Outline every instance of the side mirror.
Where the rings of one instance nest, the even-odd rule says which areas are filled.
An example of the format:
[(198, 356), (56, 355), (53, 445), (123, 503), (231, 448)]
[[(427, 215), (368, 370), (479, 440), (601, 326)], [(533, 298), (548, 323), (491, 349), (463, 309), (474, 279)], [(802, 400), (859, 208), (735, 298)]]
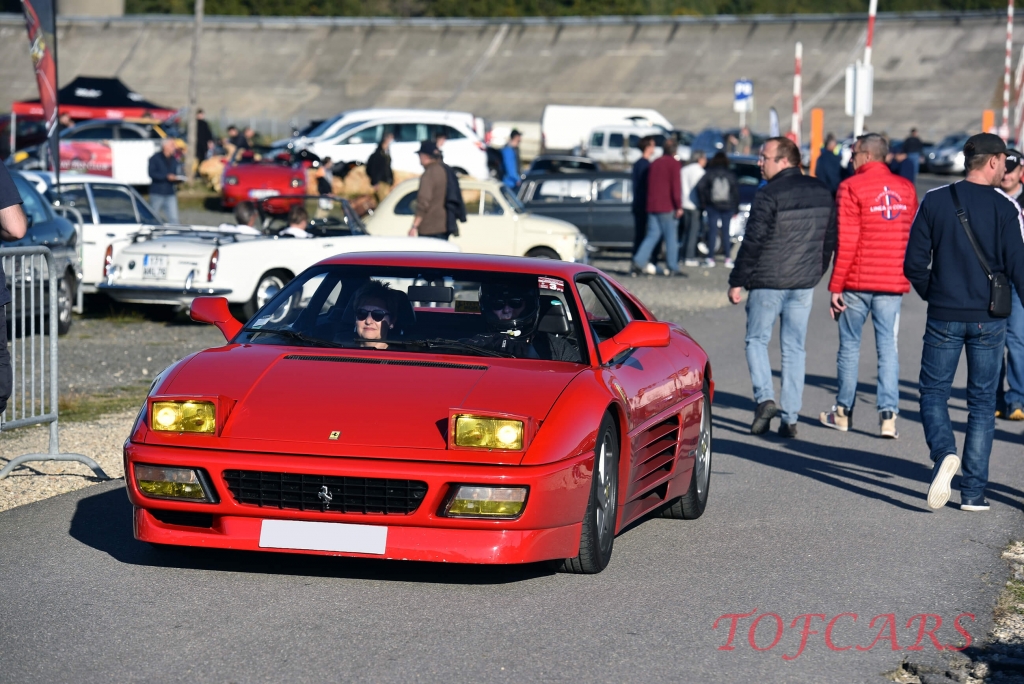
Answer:
[(643, 321), (635, 321), (630, 323), (616, 335), (599, 344), (598, 349), (602, 364), (606, 363), (623, 352), (633, 348), (656, 347), (667, 347), (670, 342), (670, 328), (668, 324), (663, 322)]
[(192, 302), (190, 309), (190, 317), (196, 321), (215, 325), (229, 341), (243, 328), (243, 324), (233, 317), (229, 309), (227, 299), (223, 297), (197, 297)]

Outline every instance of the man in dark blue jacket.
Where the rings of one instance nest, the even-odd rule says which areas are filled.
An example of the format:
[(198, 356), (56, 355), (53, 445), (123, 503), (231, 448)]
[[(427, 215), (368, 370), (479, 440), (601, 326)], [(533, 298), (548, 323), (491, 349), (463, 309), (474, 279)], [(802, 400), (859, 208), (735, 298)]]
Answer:
[(839, 155), (840, 149), (833, 134), (829, 133), (826, 139), (816, 163), (814, 175), (824, 183), (835, 197), (842, 178), (841, 161)]
[(170, 138), (163, 140), (160, 150), (150, 158), (148, 168), (151, 180), (149, 202), (154, 209), (167, 223), (175, 224), (179, 222), (176, 192), (176, 184), (183, 179), (179, 162), (176, 156), (176, 142)]
[[(934, 469), (927, 499), (929, 508), (943, 508), (950, 496), (950, 483), (960, 466), (947, 404), (962, 349), (966, 347), (968, 374), (966, 395), (969, 414), (962, 458), (961, 511), (981, 511), (990, 509), (984, 495), (988, 480), (988, 466), (994, 430), (996, 391), (1007, 321), (989, 314), (990, 284), (957, 213), (950, 185), (927, 192), (912, 226), (904, 264), (904, 274), (928, 305), (919, 383), (921, 418)], [(979, 247), (993, 273), (1005, 273), (1018, 291), (1024, 289), (1024, 229), (1018, 205), (997, 188), (1005, 172), (1006, 145), (992, 133), (972, 136), (964, 146), (966, 181), (955, 183), (955, 191)]]

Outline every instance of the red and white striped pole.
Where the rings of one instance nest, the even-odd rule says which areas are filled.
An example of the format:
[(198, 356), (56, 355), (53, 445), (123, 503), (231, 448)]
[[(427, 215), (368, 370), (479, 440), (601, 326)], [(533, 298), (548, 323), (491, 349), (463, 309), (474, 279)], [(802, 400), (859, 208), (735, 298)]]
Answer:
[[(868, 67), (871, 63), (872, 52), (873, 46), (873, 36), (877, 10), (877, 0), (872, 0), (869, 4), (869, 13), (863, 65)], [(859, 136), (863, 134), (864, 130), (864, 114), (859, 112), (855, 112), (854, 123), (854, 135)]]
[(791, 128), (791, 137), (798, 147), (800, 144), (802, 124), (801, 118), (802, 66), (802, 42), (797, 42), (795, 46), (795, 65), (793, 99), (793, 110)]
[(1013, 113), (1015, 126), (1013, 128), (1019, 139), (1021, 136), (1021, 131), (1024, 130), (1024, 48), (1022, 48), (1017, 64), (1014, 80), (1016, 92), (1016, 103)]
[(1004, 78), (1002, 124), (999, 131), (999, 135), (1004, 141), (1009, 140), (1011, 134), (1010, 123), (1010, 103), (1012, 56), (1013, 24), (1014, 6), (1014, 0), (1008, 0), (1007, 15), (1007, 30), (1006, 47), (1004, 65)]

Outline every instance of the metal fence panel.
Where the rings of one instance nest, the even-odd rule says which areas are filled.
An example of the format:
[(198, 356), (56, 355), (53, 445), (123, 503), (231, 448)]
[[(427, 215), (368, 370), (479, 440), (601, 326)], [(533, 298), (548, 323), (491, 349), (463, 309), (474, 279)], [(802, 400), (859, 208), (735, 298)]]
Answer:
[(23, 463), (37, 461), (79, 461), (92, 469), (97, 476), (107, 478), (106, 474), (94, 460), (81, 454), (60, 452), (58, 422), (59, 391), (58, 382), (58, 274), (52, 254), (47, 247), (20, 247), (0, 249), (0, 259), (12, 299), (7, 311), (7, 329), (5, 333), (10, 341), (11, 364), (13, 376), (12, 393), (0, 424), (0, 431), (40, 424), (49, 424), (49, 448), (46, 454), (26, 454), (15, 457), (0, 472), (0, 480)]

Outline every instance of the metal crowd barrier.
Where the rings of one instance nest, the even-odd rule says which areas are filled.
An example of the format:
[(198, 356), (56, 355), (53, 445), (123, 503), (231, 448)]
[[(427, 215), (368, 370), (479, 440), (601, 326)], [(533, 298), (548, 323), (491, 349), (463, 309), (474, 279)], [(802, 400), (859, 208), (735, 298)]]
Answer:
[[(58, 214), (63, 216), (74, 224), (77, 236), (76, 245), (76, 251), (77, 261), (75, 265), (77, 279), (80, 284), (84, 274), (83, 256), (84, 246), (84, 227), (83, 229), (84, 218), (81, 212), (77, 208), (54, 204), (51, 208)], [(77, 289), (76, 300), (73, 308), (74, 312), (80, 314), (84, 313), (84, 295), (83, 288), (79, 286)]]
[(60, 452), (58, 422), (58, 274), (52, 254), (47, 247), (19, 247), (0, 249), (0, 258), (12, 298), (7, 313), (7, 335), (10, 341), (11, 366), (13, 373), (12, 393), (0, 424), (0, 431), (40, 424), (49, 424), (49, 447), (47, 453), (32, 453), (16, 456), (0, 472), (0, 480), (24, 463), (42, 461), (78, 461), (89, 467), (98, 477), (108, 477), (94, 460), (84, 455)]

